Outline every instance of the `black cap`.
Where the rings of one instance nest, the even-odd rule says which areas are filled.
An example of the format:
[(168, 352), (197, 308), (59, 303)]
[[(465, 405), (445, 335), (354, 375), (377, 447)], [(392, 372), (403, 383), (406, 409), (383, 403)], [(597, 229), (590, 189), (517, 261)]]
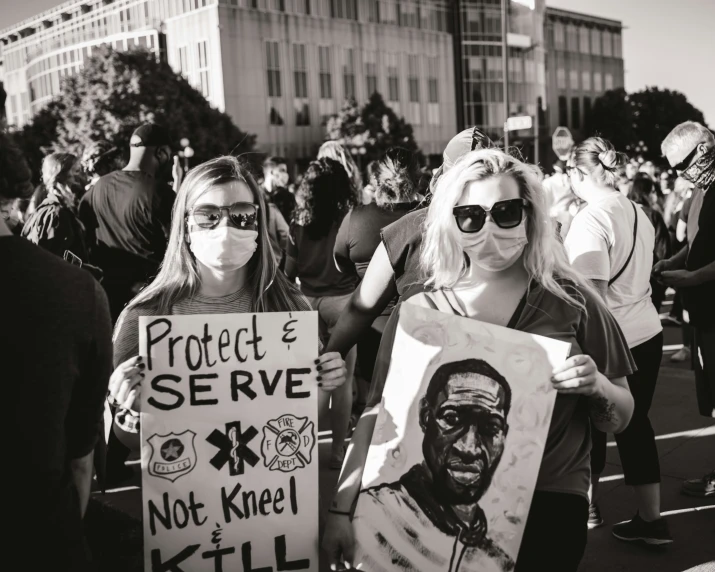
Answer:
[(153, 147), (170, 146), (170, 138), (167, 130), (163, 127), (157, 124), (151, 123), (146, 123), (137, 128), (133, 133), (130, 144), (133, 147)]

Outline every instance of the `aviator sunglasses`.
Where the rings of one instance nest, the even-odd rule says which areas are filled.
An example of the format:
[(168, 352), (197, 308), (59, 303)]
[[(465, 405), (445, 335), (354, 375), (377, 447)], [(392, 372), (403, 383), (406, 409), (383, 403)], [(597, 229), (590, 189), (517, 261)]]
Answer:
[(259, 206), (255, 204), (246, 202), (237, 202), (227, 206), (219, 206), (211, 204), (201, 204), (194, 207), (187, 213), (186, 218), (192, 217), (195, 224), (200, 228), (209, 229), (216, 228), (224, 216), (228, 216), (231, 222), (238, 228), (252, 228), (256, 225)]
[(477, 233), (484, 227), (488, 213), (495, 224), (500, 228), (505, 229), (509, 229), (517, 227), (522, 222), (524, 210), (528, 205), (526, 200), (520, 198), (500, 201), (495, 203), (491, 208), (486, 208), (479, 205), (468, 205), (453, 207), (453, 213), (459, 230), (464, 233)]

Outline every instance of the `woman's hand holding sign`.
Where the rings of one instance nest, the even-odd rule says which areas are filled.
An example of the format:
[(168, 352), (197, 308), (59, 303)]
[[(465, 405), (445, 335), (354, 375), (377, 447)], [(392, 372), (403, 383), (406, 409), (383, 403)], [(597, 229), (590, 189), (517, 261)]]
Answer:
[(339, 352), (329, 352), (321, 355), (315, 362), (317, 373), (317, 385), (323, 390), (328, 392), (332, 391), (341, 386), (346, 382), (347, 376), (347, 371), (344, 360)]
[(110, 378), (109, 387), (109, 394), (111, 405), (139, 412), (141, 408), (141, 401), (140, 397), (141, 389), (141, 382), (145, 376), (144, 370), (145, 366), (142, 356), (137, 356), (122, 363), (115, 369)]
[(565, 361), (562, 365), (554, 369), (552, 377), (552, 383), (554, 387), (559, 393), (568, 394), (579, 394), (589, 396), (599, 393), (602, 389), (604, 382), (608, 384), (608, 380), (599, 372), (595, 363), (591, 357), (583, 354), (573, 356)]

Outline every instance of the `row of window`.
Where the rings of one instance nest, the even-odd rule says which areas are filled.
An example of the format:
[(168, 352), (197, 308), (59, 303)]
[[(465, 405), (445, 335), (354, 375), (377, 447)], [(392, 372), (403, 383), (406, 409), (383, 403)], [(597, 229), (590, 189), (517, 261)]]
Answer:
[[(614, 79), (613, 74), (609, 73), (601, 74), (601, 72), (592, 72), (588, 70), (584, 70), (580, 73), (576, 70), (570, 70), (568, 86), (573, 91), (581, 90), (584, 91), (592, 91), (598, 93), (610, 90), (614, 88)], [(566, 71), (562, 68), (557, 68), (557, 88), (562, 90), (567, 88), (566, 77)]]
[[(378, 56), (376, 52), (362, 52), (366, 97), (377, 91), (384, 90), (388, 102), (400, 102), (401, 55), (392, 53), (382, 54), (383, 67), (386, 73), (386, 83), (382, 86), (379, 81), (378, 64)], [(417, 103), (421, 102), (420, 76), (426, 76), (426, 94), (428, 103), (439, 103), (437, 74), (438, 66), (438, 57), (424, 57), (424, 74), (421, 73), (421, 57), (417, 55), (407, 55), (406, 60), (408, 98), (410, 103)], [(293, 70), (293, 95), (298, 98), (309, 98), (308, 63), (308, 47), (304, 44), (292, 44), (292, 60), (286, 67)], [(268, 96), (279, 99), (284, 94), (280, 42), (268, 41), (266, 45), (266, 64)], [(317, 46), (318, 91), (320, 99), (335, 99), (333, 78), (334, 72), (334, 48), (330, 46)], [(353, 48), (342, 48), (338, 52), (341, 60), (342, 94), (345, 99), (358, 97), (356, 85), (356, 75), (360, 67), (358, 60), (360, 54)]]
[(604, 30), (571, 24), (564, 24), (560, 22), (553, 22), (553, 29), (552, 45), (554, 49), (608, 57), (622, 58), (622, 38), (619, 32)]
[(188, 46), (182, 46), (177, 49), (177, 63), (179, 68), (179, 72), (183, 75), (207, 98), (211, 97), (210, 82), (210, 69), (208, 49), (208, 43), (205, 39), (195, 43), (195, 48), (192, 53), (196, 54), (193, 67), (189, 60), (190, 53)]
[(576, 130), (581, 129), (591, 112), (592, 106), (592, 101), (590, 97), (583, 97), (583, 120), (581, 113), (581, 98), (572, 96), (570, 106), (570, 115), (569, 110), (568, 100), (566, 96), (559, 96), (558, 103), (559, 125), (568, 127)]

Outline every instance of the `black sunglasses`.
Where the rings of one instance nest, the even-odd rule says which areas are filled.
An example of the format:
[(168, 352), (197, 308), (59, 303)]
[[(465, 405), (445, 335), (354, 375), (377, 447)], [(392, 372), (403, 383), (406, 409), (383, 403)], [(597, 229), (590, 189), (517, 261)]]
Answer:
[(489, 213), (493, 221), (499, 228), (506, 229), (515, 228), (522, 222), (524, 210), (528, 205), (527, 200), (519, 198), (520, 199), (512, 199), (496, 202), (492, 207), (488, 209), (479, 205), (468, 205), (453, 207), (453, 213), (459, 230), (465, 233), (476, 233), (483, 229), (486, 219), (486, 215)]
[(680, 162), (672, 168), (677, 172), (682, 172), (686, 170), (690, 165), (692, 161), (697, 154), (699, 148), (696, 146), (691, 153), (687, 156)]
[(219, 206), (211, 204), (201, 204), (194, 207), (187, 213), (186, 218), (193, 217), (195, 224), (201, 228), (208, 229), (215, 228), (223, 218), (225, 214), (236, 227), (243, 228), (252, 228), (256, 225), (259, 206), (252, 203), (244, 202), (237, 202), (227, 206)]

